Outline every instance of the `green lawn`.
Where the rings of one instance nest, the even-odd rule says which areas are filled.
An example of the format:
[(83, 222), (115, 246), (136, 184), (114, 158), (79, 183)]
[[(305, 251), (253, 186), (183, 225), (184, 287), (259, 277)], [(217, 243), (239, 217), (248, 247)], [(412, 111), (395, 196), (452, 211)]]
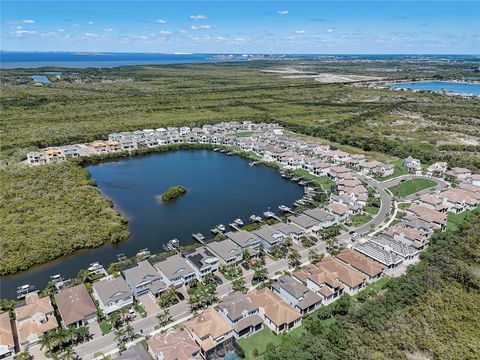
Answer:
[(307, 170), (301, 169), (297, 169), (293, 171), (294, 175), (302, 177), (313, 182), (318, 186), (322, 186), (325, 191), (328, 196), (330, 193), (331, 185), (335, 185), (335, 182), (329, 178), (325, 176), (320, 177), (310, 174)]
[(107, 334), (111, 332), (111, 325), (110, 323), (106, 321), (102, 321), (99, 325), (100, 328), (103, 334)]
[(391, 175), (383, 178), (378, 179), (381, 181), (386, 181), (399, 176), (408, 174), (408, 172), (404, 169), (403, 165), (403, 161), (404, 160), (400, 159), (396, 161), (395, 160), (392, 164), (395, 166), (394, 171), (395, 172)]
[(394, 196), (404, 197), (425, 189), (433, 187), (438, 183), (432, 180), (420, 179), (413, 179), (411, 180), (407, 180), (392, 187), (388, 188)]
[(253, 357), (252, 355), (255, 349), (257, 349), (259, 355), (264, 354), (265, 350), (268, 343), (273, 343), (275, 346), (281, 342), (281, 338), (273, 333), (269, 328), (265, 326), (263, 330), (247, 338), (239, 339), (237, 342), (239, 346), (243, 349), (245, 353), (246, 359), (252, 359)]
[(376, 215), (379, 211), (380, 209), (379, 207), (369, 206), (365, 206), (363, 210), (367, 213), (372, 215)]
[(355, 215), (350, 218), (350, 221), (353, 226), (360, 226), (369, 222), (371, 218), (371, 216), (363, 214), (357, 214), (359, 215)]
[[(458, 214), (448, 213), (447, 221), (447, 225), (446, 229), (454, 231), (457, 230), (459, 225), (464, 222), (467, 217), (471, 212), (472, 211), (462, 211), (464, 212)], [(476, 208), (480, 210), (480, 205)]]

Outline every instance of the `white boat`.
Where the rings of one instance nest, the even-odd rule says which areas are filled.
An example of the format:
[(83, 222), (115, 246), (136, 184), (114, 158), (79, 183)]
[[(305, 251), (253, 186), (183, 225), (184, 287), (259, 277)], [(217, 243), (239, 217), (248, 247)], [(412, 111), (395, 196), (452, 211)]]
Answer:
[(220, 232), (224, 232), (226, 229), (224, 225), (223, 224), (219, 224), (218, 226), (217, 224), (217, 228), (216, 226), (217, 230), (219, 230)]
[(198, 241), (200, 242), (205, 240), (205, 236), (203, 234), (199, 233), (195, 233), (191, 235), (193, 236), (192, 237)]
[(60, 274), (56, 274), (51, 276), (50, 275), (50, 279), (53, 281), (59, 281), (63, 280)]
[(26, 284), (18, 287), (17, 288), (17, 299), (22, 299), (29, 293), (34, 291), (35, 290), (35, 286), (33, 285)]
[(166, 245), (164, 245), (164, 249), (167, 250), (174, 250), (179, 248), (180, 244), (179, 245), (179, 240), (175, 238), (175, 239), (170, 239)]
[(243, 226), (244, 225), (243, 221), (239, 218), (238, 218), (234, 220), (234, 223), (240, 226)]
[(267, 218), (271, 218), (275, 216), (276, 215), (272, 212), (270, 211), (266, 211), (262, 214)]
[(253, 222), (261, 222), (262, 220), (262, 218), (260, 216), (252, 215), (248, 218)]
[(139, 250), (141, 251), (137, 253), (136, 256), (142, 258), (150, 257), (150, 251), (146, 248), (141, 250)]
[(90, 272), (94, 272), (102, 268), (102, 266), (97, 262), (93, 262), (95, 263), (91, 263), (90, 266), (86, 269)]
[(291, 209), (288, 207), (284, 205), (280, 205), (278, 208), (280, 209), (278, 210), (285, 212), (289, 212)]

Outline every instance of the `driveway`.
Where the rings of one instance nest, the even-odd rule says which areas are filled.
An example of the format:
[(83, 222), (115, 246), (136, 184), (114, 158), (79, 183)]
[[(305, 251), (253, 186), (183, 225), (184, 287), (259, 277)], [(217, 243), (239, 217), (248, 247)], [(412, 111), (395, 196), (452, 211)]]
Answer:
[(151, 294), (147, 294), (140, 297), (139, 300), (142, 305), (147, 313), (147, 315), (157, 314), (160, 310), (160, 307), (157, 305), (156, 300)]

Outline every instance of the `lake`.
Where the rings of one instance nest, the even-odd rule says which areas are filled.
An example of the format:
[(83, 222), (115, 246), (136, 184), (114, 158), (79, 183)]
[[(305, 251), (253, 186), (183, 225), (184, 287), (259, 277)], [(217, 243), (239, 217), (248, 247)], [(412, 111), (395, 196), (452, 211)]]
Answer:
[(47, 76), (41, 75), (32, 75), (31, 77), (34, 82), (38, 82), (40, 83), (47, 84), (51, 83), (48, 78)]
[(396, 89), (423, 90), (437, 92), (446, 91), (444, 92), (459, 94), (467, 94), (480, 95), (480, 84), (464, 83), (459, 82), (437, 81), (428, 81), (423, 82), (399, 83), (391, 84), (390, 87)]
[[(182, 246), (193, 243), (192, 233), (201, 232), (208, 238), (211, 234), (210, 229), (221, 223), (226, 226), (236, 218), (241, 218), (246, 224), (250, 215), (255, 214), (260, 215), (269, 207), (276, 212), (279, 205), (284, 204), (290, 207), (295, 200), (303, 197), (303, 188), (297, 184), (284, 178), (274, 169), (264, 166), (249, 166), (249, 161), (239, 157), (206, 150), (182, 150), (166, 153), (160, 153), (111, 161), (88, 166), (91, 175), (96, 181), (101, 192), (113, 201), (114, 205), (129, 220), (130, 240), (114, 245), (108, 244), (95, 249), (81, 250), (70, 256), (64, 257), (40, 266), (36, 266), (27, 271), (2, 278), (1, 298), (15, 297), (16, 287), (25, 284), (32, 284), (42, 289), (47, 283), (50, 276), (58, 273), (65, 277), (75, 276), (80, 269), (88, 267), (90, 263), (98, 261), (105, 266), (116, 260), (116, 254), (124, 253), (129, 257), (134, 255), (143, 248), (147, 248), (153, 252), (163, 251), (163, 245), (173, 238), (178, 238)], [(175, 185), (184, 185), (188, 190), (185, 195), (169, 203), (158, 202), (155, 197)]]

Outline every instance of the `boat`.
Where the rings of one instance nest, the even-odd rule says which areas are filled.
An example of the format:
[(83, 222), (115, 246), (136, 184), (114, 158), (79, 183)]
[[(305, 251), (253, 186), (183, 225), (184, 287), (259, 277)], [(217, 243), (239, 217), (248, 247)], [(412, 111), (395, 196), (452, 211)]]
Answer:
[(151, 254), (150, 251), (146, 248), (141, 250), (136, 254), (136, 257), (142, 258), (146, 258), (150, 257)]
[(26, 284), (18, 287), (17, 288), (17, 299), (21, 299), (25, 298), (27, 294), (32, 292), (35, 291), (35, 286), (33, 285)]
[(194, 239), (200, 242), (204, 241), (205, 240), (205, 236), (201, 233), (193, 233), (192, 236)]
[(218, 231), (223, 232), (226, 230), (225, 226), (222, 224), (217, 225), (216, 227)]
[(262, 218), (260, 216), (252, 215), (248, 218), (253, 222), (261, 222), (262, 220)]
[(175, 250), (179, 248), (180, 244), (178, 239), (174, 238), (174, 239), (169, 240), (165, 246), (164, 244), (164, 249), (168, 251), (169, 250)]
[(288, 207), (284, 205), (281, 205), (278, 207), (280, 211), (287, 212), (291, 211), (292, 210)]
[(127, 258), (125, 254), (123, 253), (119, 254), (117, 254), (117, 260), (121, 262), (122, 261), (128, 260), (127, 259)]
[(234, 155), (234, 152), (231, 151), (226, 154), (229, 156)]
[(273, 212), (269, 211), (265, 211), (263, 214), (266, 218), (270, 218), (275, 217), (275, 214)]
[(214, 151), (216, 152), (220, 150), (218, 148), (214, 148), (213, 152)]
[(243, 221), (239, 218), (238, 218), (234, 220), (234, 223), (240, 226), (243, 226), (244, 225)]
[(50, 278), (52, 281), (61, 281), (63, 280), (60, 274), (54, 274), (56, 275), (51, 275)]
[(94, 272), (99, 270), (103, 268), (104, 267), (97, 262), (93, 262), (95, 263), (91, 263), (89, 267), (86, 269), (90, 272)]
[(219, 230), (217, 228), (213, 228), (209, 230), (214, 234), (219, 233)]

